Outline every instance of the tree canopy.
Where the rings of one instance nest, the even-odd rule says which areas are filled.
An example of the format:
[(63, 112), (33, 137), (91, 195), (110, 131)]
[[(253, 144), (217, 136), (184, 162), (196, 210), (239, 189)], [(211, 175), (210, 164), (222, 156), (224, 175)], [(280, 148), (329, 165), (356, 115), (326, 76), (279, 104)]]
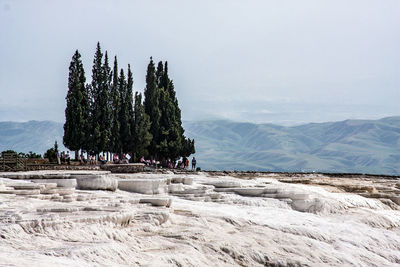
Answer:
[(65, 111), (65, 118), (63, 142), (66, 147), (75, 151), (85, 147), (87, 140), (87, 132), (89, 124), (90, 106), (85, 75), (80, 53), (79, 53), (77, 49), (73, 56), (69, 67), (68, 90), (66, 98), (67, 105)]
[(113, 69), (109, 67), (108, 51), (103, 54), (99, 42), (95, 51), (92, 69), (92, 79), (90, 83), (86, 83), (84, 68), (78, 50), (73, 55), (69, 70), (68, 89), (66, 100), (65, 118), (63, 143), (67, 148), (76, 151), (81, 149), (91, 154), (99, 154), (100, 152), (129, 153), (135, 162), (142, 156), (162, 160), (170, 159), (174, 161), (183, 156), (188, 156), (195, 152), (194, 141), (185, 137), (181, 119), (181, 111), (179, 107), (173, 81), (169, 78), (168, 69), (168, 63), (159, 62), (156, 69), (154, 62), (151, 57), (147, 68), (146, 83), (144, 90), (144, 100), (141, 93), (133, 92), (133, 75), (130, 64), (126, 70), (118, 68), (117, 58), (115, 55)]

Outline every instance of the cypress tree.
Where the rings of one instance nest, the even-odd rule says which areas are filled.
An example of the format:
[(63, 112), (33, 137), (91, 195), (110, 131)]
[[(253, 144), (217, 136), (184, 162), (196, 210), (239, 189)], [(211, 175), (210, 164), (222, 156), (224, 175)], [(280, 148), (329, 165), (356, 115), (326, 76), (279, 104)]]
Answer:
[(174, 108), (170, 104), (170, 98), (167, 87), (164, 82), (165, 78), (165, 74), (164, 67), (161, 60), (158, 64), (156, 72), (157, 85), (159, 89), (159, 105), (161, 113), (160, 121), (160, 125), (159, 142), (157, 147), (161, 158), (165, 159), (169, 157), (172, 149), (173, 149), (169, 135), (173, 131), (172, 127), (173, 111), (171, 113), (171, 108)]
[(133, 100), (134, 102), (133, 95), (133, 75), (130, 66), (130, 64), (128, 64), (127, 85), (126, 99), (127, 103), (126, 105), (127, 107), (127, 122), (129, 125), (129, 136), (126, 138), (125, 143), (126, 150), (130, 152), (133, 152), (134, 146), (133, 142), (133, 138), (134, 116), (134, 105)]
[(85, 79), (83, 67), (78, 50), (74, 55), (70, 65), (69, 90), (67, 95), (66, 122), (64, 126), (64, 144), (72, 150), (84, 149), (89, 152), (98, 154), (102, 151), (110, 151), (115, 153), (132, 152), (135, 160), (140, 156), (145, 156), (149, 154), (157, 159), (164, 159), (168, 158), (175, 160), (181, 156), (188, 156), (195, 152), (194, 141), (185, 137), (181, 119), (181, 113), (173, 83), (168, 74), (168, 63), (159, 62), (156, 70), (152, 57), (148, 65), (144, 93), (145, 98), (142, 105), (142, 95), (135, 92), (135, 104), (133, 104), (133, 76), (129, 65), (126, 79), (123, 69), (118, 73), (117, 57), (115, 56), (113, 72), (109, 67), (107, 50), (104, 56), (104, 64), (102, 60), (103, 56), (99, 42), (97, 44), (92, 71), (92, 80), (90, 84), (85, 85)]
[(169, 93), (164, 88), (160, 88), (160, 94), (159, 101), (161, 113), (160, 124), (160, 141), (158, 145), (158, 150), (162, 159), (171, 158), (175, 159), (174, 154), (176, 148), (174, 144), (174, 141), (171, 134), (172, 134), (174, 125), (173, 118), (174, 120), (174, 112), (172, 103), (169, 98)]
[(152, 138), (150, 131), (151, 122), (150, 121), (150, 117), (146, 114), (145, 109), (142, 103), (142, 95), (136, 91), (135, 95), (134, 110), (133, 117), (132, 138), (131, 142), (133, 143), (133, 160), (136, 161), (141, 157), (147, 157), (149, 153), (147, 149), (151, 142)]
[(164, 73), (164, 69), (162, 61), (161, 60), (158, 64), (156, 72), (157, 87), (160, 88), (162, 88), (163, 87), (162, 80)]
[(171, 101), (173, 101), (175, 98), (176, 97), (173, 85), (172, 83), (172, 89), (171, 86), (172, 81), (169, 79), (168, 72), (168, 62), (166, 61), (164, 65), (164, 70), (161, 77), (159, 87), (164, 89), (167, 90), (170, 96)]
[(86, 150), (89, 154), (93, 154), (96, 153), (97, 149), (97, 140), (99, 140), (100, 136), (100, 127), (97, 122), (93, 121), (95, 120), (94, 115), (94, 97), (93, 95), (94, 93), (92, 89), (92, 85), (91, 84), (87, 84), (86, 86), (86, 90), (88, 94), (89, 98), (89, 118), (88, 125), (86, 131), (86, 139), (87, 141), (82, 148), (82, 149)]
[(111, 111), (109, 103), (111, 80), (111, 71), (109, 64), (107, 51), (105, 52), (104, 63), (102, 61), (103, 55), (101, 51), (100, 43), (97, 43), (97, 46), (93, 62), (92, 73), (92, 80), (90, 88), (89, 86), (91, 98), (91, 123), (90, 128), (91, 134), (89, 139), (90, 149), (91, 152), (97, 154), (108, 149), (108, 145), (111, 133), (110, 126), (111, 128)]
[(92, 149), (95, 154), (97, 154), (101, 151), (100, 144), (101, 128), (100, 123), (101, 125), (100, 116), (100, 96), (102, 77), (102, 59), (103, 55), (100, 48), (100, 44), (98, 41), (97, 45), (96, 50), (94, 57), (92, 71), (92, 79), (91, 83), (92, 97), (92, 106), (91, 111), (92, 119), (91, 117), (92, 125), (92, 129), (94, 133), (92, 142)]
[(170, 100), (172, 101), (174, 108), (174, 127), (173, 137), (176, 141), (175, 146), (176, 146), (176, 151), (178, 151), (181, 153), (176, 156), (180, 156), (182, 155), (187, 157), (195, 153), (194, 140), (187, 139), (184, 134), (184, 129), (182, 125), (181, 114), (181, 110), (179, 107), (179, 105), (174, 88), (174, 82), (167, 77), (168, 85), (168, 90), (170, 94)]
[(150, 130), (151, 135), (152, 133), (152, 140), (148, 149), (150, 154), (158, 159), (158, 148), (159, 142), (160, 124), (161, 112), (159, 106), (159, 89), (157, 86), (157, 81), (155, 73), (155, 67), (152, 58), (150, 58), (150, 62), (148, 65), (146, 77), (146, 86), (144, 90), (144, 94), (145, 98), (144, 103), (144, 108), (147, 115), (149, 115), (151, 123)]
[(111, 110), (111, 136), (109, 142), (109, 149), (111, 152), (118, 153), (120, 152), (120, 138), (119, 136), (120, 130), (119, 113), (120, 109), (119, 86), (118, 79), (119, 81), (118, 72), (118, 67), (117, 58), (115, 55), (113, 73), (112, 77), (111, 94), (110, 99), (112, 112)]
[(93, 93), (93, 99), (94, 103), (93, 103), (95, 106), (99, 104), (95, 101), (99, 98), (101, 84), (102, 80), (102, 62), (103, 54), (101, 51), (100, 43), (98, 41), (97, 45), (96, 50), (94, 57), (92, 71), (92, 82), (91, 82)]
[(121, 152), (127, 153), (128, 151), (128, 147), (130, 139), (130, 122), (128, 116), (129, 116), (128, 105), (129, 99), (128, 101), (127, 92), (127, 82), (124, 73), (123, 69), (121, 69), (118, 84), (120, 104), (119, 114), (120, 132), (119, 147)]
[[(173, 81), (168, 79), (168, 84), (169, 91), (172, 96), (170, 99), (174, 108), (173, 107), (174, 113), (173, 125), (174, 130), (172, 134), (175, 141), (174, 145), (177, 152), (178, 152), (175, 156), (179, 157), (183, 155), (184, 154), (184, 150), (187, 141), (185, 136), (184, 135), (184, 130), (182, 126), (181, 115), (181, 110), (179, 106), (178, 100), (175, 93)], [(188, 157), (191, 154), (189, 153)]]
[(68, 90), (66, 98), (65, 120), (63, 142), (65, 146), (71, 150), (75, 151), (75, 158), (77, 158), (77, 150), (81, 149), (85, 145), (87, 134), (87, 130), (89, 118), (89, 101), (87, 89), (85, 85), (86, 81), (85, 74), (79, 51), (76, 50), (69, 67)]
[(194, 138), (192, 141), (190, 138), (186, 139), (186, 137), (183, 141), (183, 143), (182, 156), (187, 157), (191, 156), (190, 155), (195, 153), (195, 149)]
[(158, 70), (164, 69), (162, 73), (159, 71), (158, 76), (160, 77), (158, 86), (163, 89), (163, 97), (160, 98), (161, 118), (161, 135), (159, 145), (159, 149), (163, 152), (164, 158), (166, 154), (170, 159), (175, 160), (179, 157), (185, 155), (189, 156), (190, 154), (194, 153), (194, 140), (187, 139), (184, 135), (184, 130), (182, 126), (181, 116), (181, 112), (174, 87), (173, 81), (169, 78), (168, 71), (168, 64), (166, 61), (163, 69), (159, 63)]
[(108, 57), (107, 51), (106, 51), (103, 65), (101, 66), (100, 87), (98, 103), (98, 116), (99, 121), (98, 121), (100, 133), (100, 137), (98, 143), (98, 150), (103, 152), (107, 150), (109, 141), (111, 134), (111, 111), (109, 105), (109, 94), (111, 83), (111, 70), (109, 66)]

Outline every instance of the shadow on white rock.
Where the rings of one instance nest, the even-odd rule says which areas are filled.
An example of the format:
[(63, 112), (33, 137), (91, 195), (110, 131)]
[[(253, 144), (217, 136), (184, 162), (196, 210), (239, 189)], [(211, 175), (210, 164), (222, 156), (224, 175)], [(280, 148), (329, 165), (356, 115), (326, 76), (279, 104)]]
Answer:
[(75, 179), (32, 179), (31, 181), (35, 183), (53, 183), (57, 184), (57, 187), (74, 188), (78, 187), (77, 186), (77, 180)]
[(163, 194), (168, 193), (168, 190), (167, 179), (120, 179), (118, 182), (118, 189), (130, 192), (145, 194)]
[(165, 207), (170, 207), (172, 202), (172, 199), (170, 198), (143, 198), (141, 199), (140, 199), (139, 203), (148, 203), (152, 205), (152, 206)]
[(77, 188), (83, 190), (107, 190), (114, 191), (117, 189), (118, 185), (118, 181), (114, 178), (108, 175), (84, 175), (86, 176), (76, 178), (77, 184)]

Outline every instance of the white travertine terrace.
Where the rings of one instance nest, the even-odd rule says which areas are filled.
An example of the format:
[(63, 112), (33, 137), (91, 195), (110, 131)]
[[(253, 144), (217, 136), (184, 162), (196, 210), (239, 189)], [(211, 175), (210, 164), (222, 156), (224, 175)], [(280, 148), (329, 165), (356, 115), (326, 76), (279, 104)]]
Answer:
[(340, 178), (311, 175), (288, 177), (275, 174), (261, 174), (243, 179), (235, 178), (233, 174), (215, 176), (204, 173), (183, 174), (161, 173), (114, 174), (108, 172), (72, 171), (41, 171), (22, 173), (0, 173), (0, 265), (11, 266), (90, 266), (94, 265), (121, 266), (320, 266), (400, 266), (400, 211), (399, 204), (400, 181), (394, 179)]

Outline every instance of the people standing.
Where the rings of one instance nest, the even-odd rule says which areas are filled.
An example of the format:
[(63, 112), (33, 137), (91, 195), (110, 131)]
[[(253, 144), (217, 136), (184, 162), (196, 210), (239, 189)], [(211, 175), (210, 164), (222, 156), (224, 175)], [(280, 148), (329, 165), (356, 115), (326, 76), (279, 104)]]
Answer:
[(192, 170), (195, 170), (196, 166), (196, 160), (194, 156), (192, 159)]
[(187, 159), (188, 158), (184, 157), (182, 159), (182, 168), (185, 169), (186, 169), (186, 163)]
[(65, 159), (68, 165), (70, 165), (70, 155), (68, 150), (67, 153), (65, 157)]
[(104, 165), (108, 162), (104, 159), (106, 158), (102, 155), (100, 155), (100, 158), (99, 158), (102, 165)]
[(123, 152), (122, 157), (120, 161), (121, 164), (129, 164), (129, 161), (126, 154), (125, 155)]
[(178, 160), (180, 161), (177, 162), (176, 169), (181, 169), (182, 167), (182, 161)]
[(87, 161), (84, 156), (83, 153), (81, 153), (80, 158), (80, 164), (82, 165), (86, 165)]
[(113, 160), (114, 164), (119, 164), (120, 163), (119, 156), (116, 152), (113, 156)]
[(66, 155), (65, 157), (65, 152), (64, 150), (61, 154), (60, 159), (61, 159), (61, 163), (65, 164), (63, 163), (65, 163), (65, 159)]
[(90, 158), (90, 165), (95, 165), (96, 164), (95, 157), (96, 156), (90, 155), (89, 160)]

